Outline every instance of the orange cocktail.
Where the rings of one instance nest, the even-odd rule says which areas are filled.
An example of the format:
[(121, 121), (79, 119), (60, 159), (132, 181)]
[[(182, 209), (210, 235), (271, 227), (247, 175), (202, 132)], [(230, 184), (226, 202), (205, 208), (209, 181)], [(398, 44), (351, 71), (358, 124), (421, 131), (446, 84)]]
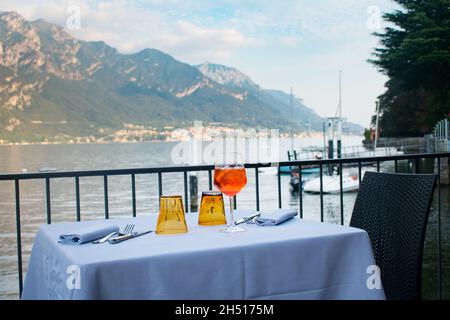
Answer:
[(225, 166), (221, 167), (216, 167), (214, 173), (214, 185), (223, 193), (230, 197), (232, 197), (242, 190), (242, 189), (247, 183), (247, 179), (246, 175), (245, 168), (241, 166)]
[(246, 231), (244, 228), (239, 227), (234, 224), (234, 213), (233, 211), (234, 207), (233, 198), (238, 192), (240, 192), (247, 182), (245, 167), (243, 165), (236, 164), (232, 165), (216, 165), (214, 172), (214, 184), (219, 190), (230, 198), (230, 219), (227, 228), (220, 231), (230, 233)]

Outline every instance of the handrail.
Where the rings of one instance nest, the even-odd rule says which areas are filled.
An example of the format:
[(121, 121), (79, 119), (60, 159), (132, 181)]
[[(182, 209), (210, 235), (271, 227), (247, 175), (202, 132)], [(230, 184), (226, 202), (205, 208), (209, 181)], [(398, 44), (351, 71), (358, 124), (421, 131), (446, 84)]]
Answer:
[[(39, 172), (4, 174), (0, 174), (0, 181), (15, 180), (39, 179), (52, 178), (69, 178), (78, 177), (123, 175), (140, 174), (189, 172), (210, 170), (214, 170), (214, 165), (189, 165), (185, 166), (154, 167), (140, 168), (116, 169), (110, 169), (106, 170), (102, 169), (96, 170), (74, 171)], [(442, 157), (446, 157), (450, 156), (450, 152), (443, 152), (439, 153), (419, 154), (396, 155), (368, 157), (343, 158), (329, 159), (305, 160), (297, 160), (276, 162), (260, 163), (245, 164), (245, 168), (277, 167), (280, 166), (317, 165), (324, 164), (322, 165), (345, 163), (369, 162), (380, 161), (380, 162), (398, 160), (418, 159)]]

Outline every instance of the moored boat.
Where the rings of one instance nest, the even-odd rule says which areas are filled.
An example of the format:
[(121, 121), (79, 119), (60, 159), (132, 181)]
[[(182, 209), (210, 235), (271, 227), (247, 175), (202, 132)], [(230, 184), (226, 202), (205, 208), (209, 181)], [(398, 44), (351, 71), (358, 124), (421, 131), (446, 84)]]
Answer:
[[(340, 182), (340, 176), (336, 175), (330, 176), (324, 175), (322, 178), (322, 191), (320, 185), (320, 177), (315, 178), (307, 181), (304, 185), (303, 190), (308, 193), (324, 193), (333, 194), (340, 193), (341, 189)], [(342, 192), (353, 192), (359, 190), (359, 180), (357, 175), (342, 175)]]

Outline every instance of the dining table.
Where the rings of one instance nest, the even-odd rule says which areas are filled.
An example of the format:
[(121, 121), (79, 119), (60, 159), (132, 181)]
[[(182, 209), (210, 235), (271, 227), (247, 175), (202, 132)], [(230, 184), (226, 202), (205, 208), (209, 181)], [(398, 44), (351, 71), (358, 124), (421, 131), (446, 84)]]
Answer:
[[(363, 230), (331, 223), (320, 222), (296, 217), (276, 226), (261, 226), (254, 224), (242, 224), (248, 231), (239, 233), (223, 233), (218, 231), (224, 226), (199, 226), (197, 213), (186, 213), (187, 233), (168, 235), (160, 235), (153, 232), (115, 244), (110, 243), (69, 245), (57, 242), (60, 235), (71, 233), (86, 227), (116, 226), (122, 229), (129, 224), (135, 224), (135, 232), (155, 230), (158, 215), (148, 215), (76, 222), (64, 222), (41, 225), (35, 238), (23, 287), (22, 299), (86, 299), (90, 300), (105, 299), (207, 300), (308, 299), (342, 299), (375, 300), (386, 299), (381, 285), (373, 285), (377, 269), (368, 234)], [(256, 211), (242, 210), (234, 212), (236, 219), (251, 215)]]

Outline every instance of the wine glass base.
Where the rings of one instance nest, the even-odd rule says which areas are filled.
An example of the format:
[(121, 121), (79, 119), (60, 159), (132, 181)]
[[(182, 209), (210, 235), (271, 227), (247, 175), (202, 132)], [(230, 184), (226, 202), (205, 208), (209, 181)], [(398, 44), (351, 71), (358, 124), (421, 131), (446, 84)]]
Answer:
[(248, 230), (237, 226), (230, 226), (230, 225), (225, 228), (220, 230), (220, 232), (225, 233), (235, 233), (244, 232)]

